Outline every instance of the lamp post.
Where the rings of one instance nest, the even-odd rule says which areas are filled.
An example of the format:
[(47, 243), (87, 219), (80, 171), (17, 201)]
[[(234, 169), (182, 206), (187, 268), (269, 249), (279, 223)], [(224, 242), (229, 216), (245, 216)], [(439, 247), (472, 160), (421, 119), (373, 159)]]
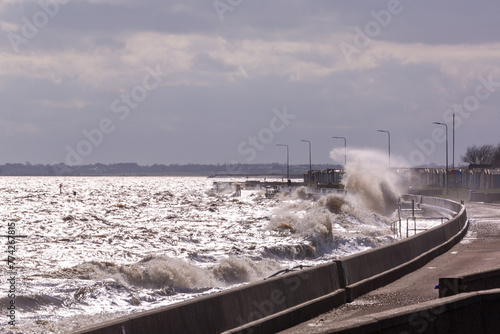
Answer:
[(312, 171), (311, 154), (311, 142), (308, 140), (304, 140), (302, 139), (299, 141), (306, 142), (309, 144), (309, 168), (310, 166), (309, 171), (309, 182), (311, 181), (312, 177)]
[(286, 147), (287, 155), (287, 181), (290, 180), (289, 173), (289, 146), (285, 144), (277, 144), (277, 146), (282, 146)]
[(446, 169), (445, 184), (447, 195), (448, 193), (448, 129), (447, 124), (439, 122), (433, 122), (433, 124), (446, 126), (445, 127), (446, 131)]
[(455, 165), (455, 113), (453, 113), (453, 143), (452, 148), (452, 168), (454, 174)]
[(391, 153), (390, 155), (391, 149), (390, 151), (391, 143), (390, 136), (390, 132), (386, 130), (376, 130), (379, 132), (383, 132), (388, 134), (388, 153), (389, 165), (389, 169), (391, 165), (391, 158), (390, 160)]
[(344, 137), (339, 137), (335, 136), (331, 138), (338, 139), (343, 139), (344, 141), (344, 168), (345, 170), (346, 162), (346, 138)]

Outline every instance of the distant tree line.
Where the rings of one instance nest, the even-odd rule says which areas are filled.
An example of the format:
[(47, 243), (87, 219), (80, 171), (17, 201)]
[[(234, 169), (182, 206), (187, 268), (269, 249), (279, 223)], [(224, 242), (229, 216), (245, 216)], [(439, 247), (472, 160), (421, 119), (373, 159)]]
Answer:
[(485, 145), (479, 146), (475, 145), (468, 147), (466, 152), (461, 158), (464, 163), (476, 165), (483, 165), (495, 167), (500, 168), (500, 142), (497, 146), (491, 145)]
[[(134, 176), (153, 176), (157, 175), (174, 176), (232, 176), (265, 175), (273, 175), (278, 177), (282, 177), (286, 175), (286, 165), (277, 163), (259, 164), (173, 164), (168, 165), (158, 164), (146, 166), (142, 166), (136, 163), (94, 164), (74, 166), (70, 166), (63, 164), (33, 164), (27, 162), (23, 164), (19, 163), (8, 163), (0, 166), (0, 176), (103, 176), (120, 175), (125, 176), (129, 175)], [(303, 173), (309, 169), (309, 165), (303, 164), (299, 165), (290, 165), (290, 175), (293, 177), (302, 177)], [(332, 165), (322, 164), (312, 165), (313, 168), (318, 170), (332, 168)]]

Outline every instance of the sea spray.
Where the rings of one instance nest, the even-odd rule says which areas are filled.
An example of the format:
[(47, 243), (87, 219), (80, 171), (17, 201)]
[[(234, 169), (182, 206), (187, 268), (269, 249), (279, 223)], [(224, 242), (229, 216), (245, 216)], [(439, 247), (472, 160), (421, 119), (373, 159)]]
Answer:
[(340, 196), (336, 195), (328, 195), (322, 198), (318, 201), (318, 205), (326, 207), (330, 212), (335, 213), (339, 213), (346, 210), (346, 209), (349, 205), (348, 201), (344, 198)]
[[(305, 237), (314, 236), (318, 234), (323, 235), (327, 235), (331, 233), (331, 229), (332, 221), (329, 212), (323, 204), (308, 200), (299, 200), (286, 201), (283, 205), (277, 207), (267, 227), (270, 230), (276, 230), (284, 232), (288, 230), (293, 233)], [(302, 194), (297, 196), (302, 198)], [(300, 187), (297, 191), (301, 191)]]
[(257, 280), (270, 275), (278, 271), (283, 268), (276, 262), (271, 260), (254, 261), (247, 258), (242, 258), (234, 256), (229, 256), (228, 258), (224, 259), (212, 269), (214, 276), (219, 280), (227, 284), (231, 284), (240, 283)]
[[(394, 212), (398, 200), (397, 183), (397, 175), (390, 170), (387, 165), (386, 154), (380, 152), (375, 150), (358, 150), (349, 150), (349, 159), (346, 167), (346, 171), (342, 179), (342, 183), (348, 192), (350, 202), (366, 207), (369, 211), (378, 213), (384, 215), (389, 215)], [(337, 149), (331, 151), (330, 155), (332, 159), (336, 160), (338, 158), (340, 151)]]
[[(297, 260), (304, 259), (317, 259), (334, 254), (346, 254), (355, 249), (361, 251), (391, 241), (381, 237), (388, 227), (383, 217), (373, 213), (368, 214), (363, 210), (359, 210), (345, 198), (332, 194), (320, 196), (306, 196), (306, 189), (299, 187), (293, 196), (276, 207), (268, 225), (267, 229), (284, 237), (288, 236), (289, 240), (283, 244), (278, 244), (265, 248), (263, 255), (279, 259)], [(362, 216), (364, 220), (360, 220), (357, 216)], [(352, 235), (356, 235), (354, 241)]]

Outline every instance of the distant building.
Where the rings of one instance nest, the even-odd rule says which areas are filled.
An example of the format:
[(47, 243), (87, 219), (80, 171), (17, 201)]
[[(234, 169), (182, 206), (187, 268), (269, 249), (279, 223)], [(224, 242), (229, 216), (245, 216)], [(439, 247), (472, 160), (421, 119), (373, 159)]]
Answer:
[(342, 169), (328, 169), (324, 170), (313, 170), (310, 172), (308, 171), (304, 173), (304, 183), (313, 183), (321, 186), (330, 185), (332, 186), (341, 184), (342, 179), (342, 175), (346, 172)]
[[(467, 168), (458, 168), (448, 171), (448, 188), (454, 188), (479, 189), (500, 189), (500, 168), (488, 168), (483, 165), (471, 165)], [(392, 170), (400, 176), (400, 180), (405, 186), (417, 188), (429, 187), (442, 188), (446, 187), (446, 168), (392, 168)], [(325, 170), (318, 170), (308, 171), (304, 173), (304, 182), (317, 185), (321, 187), (328, 186), (337, 186), (341, 183), (343, 175), (345, 171), (341, 169), (327, 169)]]

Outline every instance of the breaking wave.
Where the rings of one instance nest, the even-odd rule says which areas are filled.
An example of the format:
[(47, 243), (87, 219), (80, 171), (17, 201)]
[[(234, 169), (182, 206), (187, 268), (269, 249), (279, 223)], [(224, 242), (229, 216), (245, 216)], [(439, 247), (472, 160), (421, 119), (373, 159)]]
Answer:
[(274, 261), (268, 260), (255, 261), (251, 259), (231, 256), (221, 261), (217, 266), (215, 266), (212, 271), (217, 279), (227, 284), (233, 284), (257, 280), (267, 276), (281, 269), (281, 265)]
[(217, 280), (203, 269), (190, 264), (185, 260), (159, 256), (149, 256), (136, 263), (128, 265), (117, 265), (113, 263), (105, 262), (87, 262), (68, 269), (63, 269), (64, 275), (74, 278), (84, 279), (99, 280), (112, 279), (126, 287), (139, 287), (151, 289), (157, 289), (172, 288), (178, 291), (186, 292), (202, 288), (213, 287), (217, 285)]
[(356, 207), (347, 199), (337, 195), (328, 195), (319, 197), (307, 194), (306, 188), (298, 188), (291, 200), (277, 207), (266, 228), (270, 231), (288, 238), (285, 243), (264, 247), (263, 256), (293, 260), (326, 258), (327, 259), (336, 258), (382, 245), (393, 241), (392, 237), (387, 237), (389, 226), (387, 222), (388, 218)]
[[(369, 211), (384, 215), (388, 215), (394, 212), (398, 199), (398, 193), (397, 189), (398, 179), (397, 175), (387, 168), (387, 159), (385, 154), (374, 150), (349, 150), (349, 160), (346, 166), (346, 170), (343, 176), (342, 183), (348, 192), (350, 201), (358, 205), (363, 206)], [(332, 150), (330, 155), (334, 160), (339, 154), (339, 150)]]

